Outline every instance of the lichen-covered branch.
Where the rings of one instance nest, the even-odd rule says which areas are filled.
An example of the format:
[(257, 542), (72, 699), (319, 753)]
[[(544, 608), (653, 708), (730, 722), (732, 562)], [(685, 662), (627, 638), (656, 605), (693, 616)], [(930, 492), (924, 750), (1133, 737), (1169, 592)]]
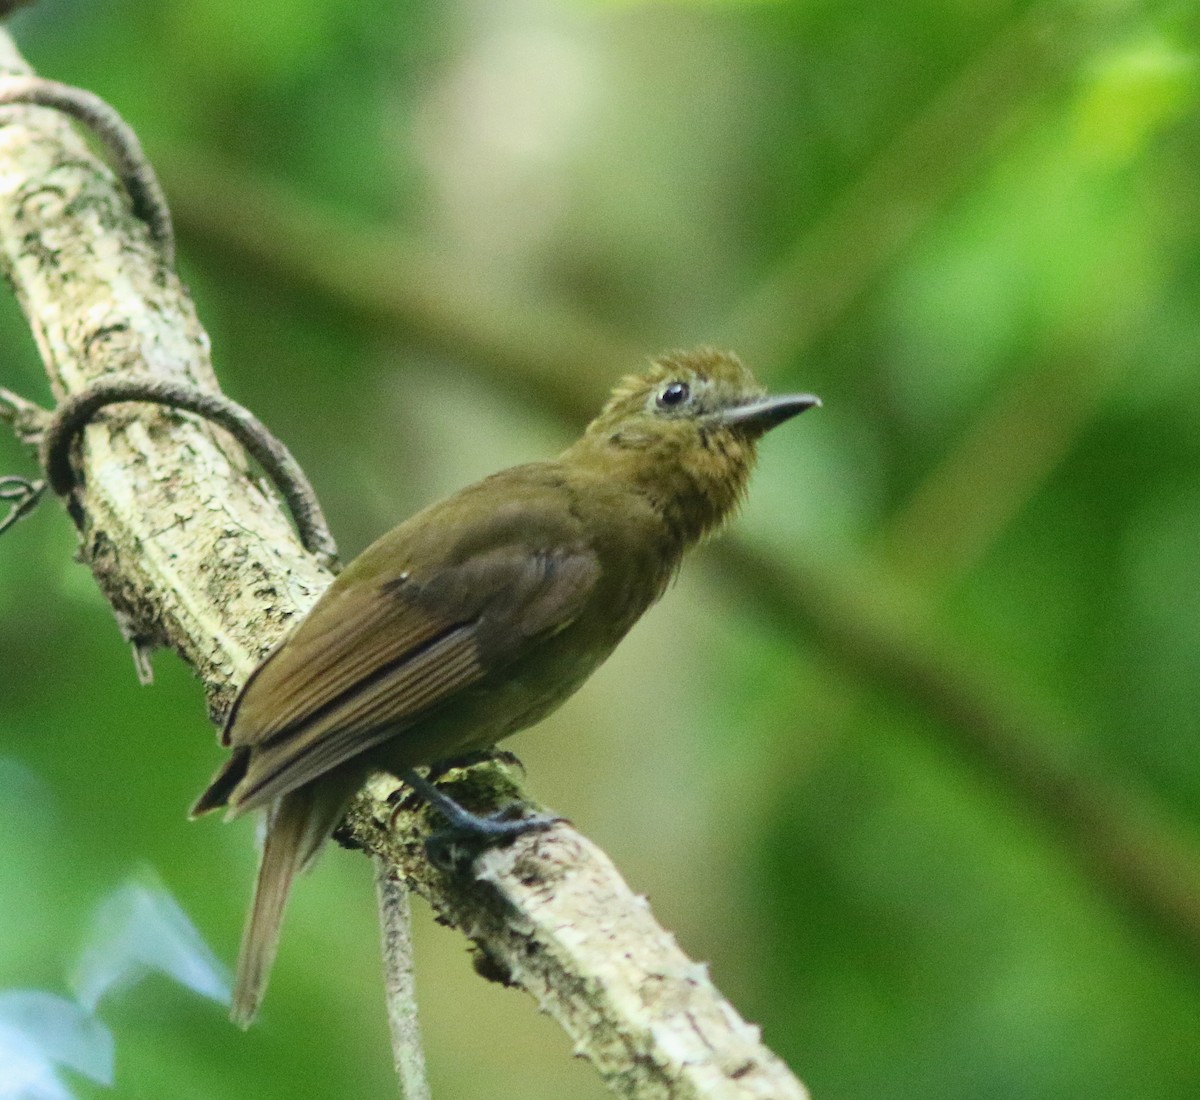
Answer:
[(377, 903), (380, 919), (386, 1008), (392, 1041), (393, 1059), (403, 1100), (431, 1100), (417, 1008), (409, 891), (399, 880), (394, 865), (382, 857), (376, 857), (375, 878)]
[[(184, 414), (138, 406), (116, 406), (83, 431), (79, 448), (82, 482), (67, 504), (81, 534), (82, 554), (131, 639), (171, 647), (198, 671), (215, 714), (255, 661), (326, 585), (329, 576), (303, 551), (278, 506), (247, 477), (242, 453), (225, 434)], [(30, 324), (56, 399), (81, 391), (96, 379), (138, 375), (184, 381), (215, 392), (208, 341), (187, 293), (144, 224), (133, 216), (125, 193), (61, 112), (48, 107), (0, 107), (0, 259)], [(9, 38), (0, 32), (0, 72), (22, 74), (29, 72)]]
[[(564, 824), (478, 858), (471, 874), (449, 875), (428, 865), (420, 838), (425, 811), (396, 799), (397, 784), (380, 778), (361, 796), (342, 834), (343, 841), (369, 850), (478, 946), (487, 973), (526, 988), (559, 1021), (619, 1095), (642, 1098), (801, 1100), (805, 1090), (720, 996), (700, 966), (688, 960), (597, 849)], [(81, 535), (82, 555), (136, 646), (168, 645), (197, 671), (215, 718), (262, 653), (310, 606), (331, 577), (300, 545), (277, 503), (247, 475), (242, 452), (224, 432), (185, 413), (140, 404), (106, 409), (81, 435), (77, 453), (79, 478), (67, 505)], [(57, 400), (81, 391), (97, 378), (150, 377), (184, 381), (215, 392), (207, 339), (187, 293), (109, 170), (96, 160), (65, 118), (54, 109), (23, 105), (0, 107), (0, 259), (29, 321)], [(0, 74), (27, 75), (28, 69), (7, 35), (0, 31)]]
[(758, 1029), (742, 1020), (710, 981), (706, 966), (689, 959), (653, 916), (645, 898), (634, 894), (602, 851), (565, 823), (522, 836), (508, 847), (488, 849), (474, 861), (471, 878), (459, 878), (447, 889), (444, 875), (429, 864), (408, 826), (397, 827), (391, 805), (404, 790), (396, 780), (380, 776), (370, 782), (347, 819), (356, 841), (397, 869), (411, 888), (429, 899), (440, 919), (464, 932), (480, 949), (476, 969), (489, 978), (518, 986), (531, 994), (573, 1039), (576, 1053), (590, 1059), (616, 1096), (665, 1100), (710, 1098), (724, 1100), (803, 1100), (808, 1094), (784, 1064), (761, 1044)]

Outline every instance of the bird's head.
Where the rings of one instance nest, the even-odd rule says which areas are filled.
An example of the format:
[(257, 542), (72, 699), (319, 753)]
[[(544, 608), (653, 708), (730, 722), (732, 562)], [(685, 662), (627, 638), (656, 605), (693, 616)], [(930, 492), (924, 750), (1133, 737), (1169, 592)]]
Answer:
[(821, 402), (811, 394), (772, 397), (735, 355), (707, 348), (666, 353), (653, 361), (649, 371), (620, 380), (600, 414), (591, 422), (577, 447), (611, 466), (614, 474), (634, 481), (689, 541), (707, 532), (733, 511), (743, 494), (755, 457), (756, 443), (766, 431)]

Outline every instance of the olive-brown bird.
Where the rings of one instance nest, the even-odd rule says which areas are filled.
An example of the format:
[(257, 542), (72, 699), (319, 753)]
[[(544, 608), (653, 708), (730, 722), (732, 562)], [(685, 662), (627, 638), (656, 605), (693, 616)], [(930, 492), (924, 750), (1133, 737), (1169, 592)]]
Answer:
[[(312, 860), (370, 771), (387, 770), (429, 790), (410, 770), (481, 750), (545, 717), (578, 688), (668, 585), (687, 549), (731, 514), (744, 492), (761, 435), (820, 401), (811, 395), (770, 397), (735, 356), (707, 349), (663, 355), (646, 374), (622, 379), (599, 415), (557, 460), (522, 465), (493, 475), (420, 512), (375, 542), (340, 574), (296, 628), (248, 678), (230, 712), (221, 738), (233, 754), (194, 807), (194, 815), (225, 805), (230, 816), (268, 807), (268, 826), (256, 890), (241, 949), (231, 1015), (244, 1027), (252, 1020), (263, 995), (290, 886), (296, 873)], [(464, 811), (454, 819), (500, 835), (530, 827), (528, 822), (470, 818)]]

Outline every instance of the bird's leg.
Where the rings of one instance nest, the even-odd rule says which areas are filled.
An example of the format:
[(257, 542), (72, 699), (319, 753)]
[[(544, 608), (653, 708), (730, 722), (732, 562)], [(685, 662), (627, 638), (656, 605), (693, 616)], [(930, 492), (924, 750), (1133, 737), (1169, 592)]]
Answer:
[(461, 756), (439, 761), (428, 768), (428, 782), (435, 783), (452, 770), (469, 768), (479, 764), (490, 763), (502, 764), (519, 770), (523, 776), (527, 770), (518, 756), (511, 751), (493, 748), (471, 752)]
[(459, 846), (484, 847), (531, 832), (544, 830), (564, 819), (550, 814), (539, 814), (523, 817), (513, 817), (521, 804), (513, 803), (489, 814), (481, 815), (468, 810), (430, 781), (410, 769), (400, 774), (401, 779), (447, 820), (448, 827), (432, 833), (426, 842), (426, 849), (432, 862), (439, 866), (452, 869), (460, 865), (454, 849)]

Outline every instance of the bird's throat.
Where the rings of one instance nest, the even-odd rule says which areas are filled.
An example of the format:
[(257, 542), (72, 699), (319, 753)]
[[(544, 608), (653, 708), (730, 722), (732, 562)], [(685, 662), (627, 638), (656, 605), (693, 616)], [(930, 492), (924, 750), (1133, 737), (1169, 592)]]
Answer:
[(755, 444), (728, 431), (697, 432), (689, 438), (637, 437), (625, 432), (602, 441), (581, 440), (588, 453), (573, 454), (581, 445), (571, 448), (562, 458), (582, 460), (615, 482), (623, 483), (648, 502), (681, 552), (714, 530), (735, 512), (745, 492), (755, 457)]

